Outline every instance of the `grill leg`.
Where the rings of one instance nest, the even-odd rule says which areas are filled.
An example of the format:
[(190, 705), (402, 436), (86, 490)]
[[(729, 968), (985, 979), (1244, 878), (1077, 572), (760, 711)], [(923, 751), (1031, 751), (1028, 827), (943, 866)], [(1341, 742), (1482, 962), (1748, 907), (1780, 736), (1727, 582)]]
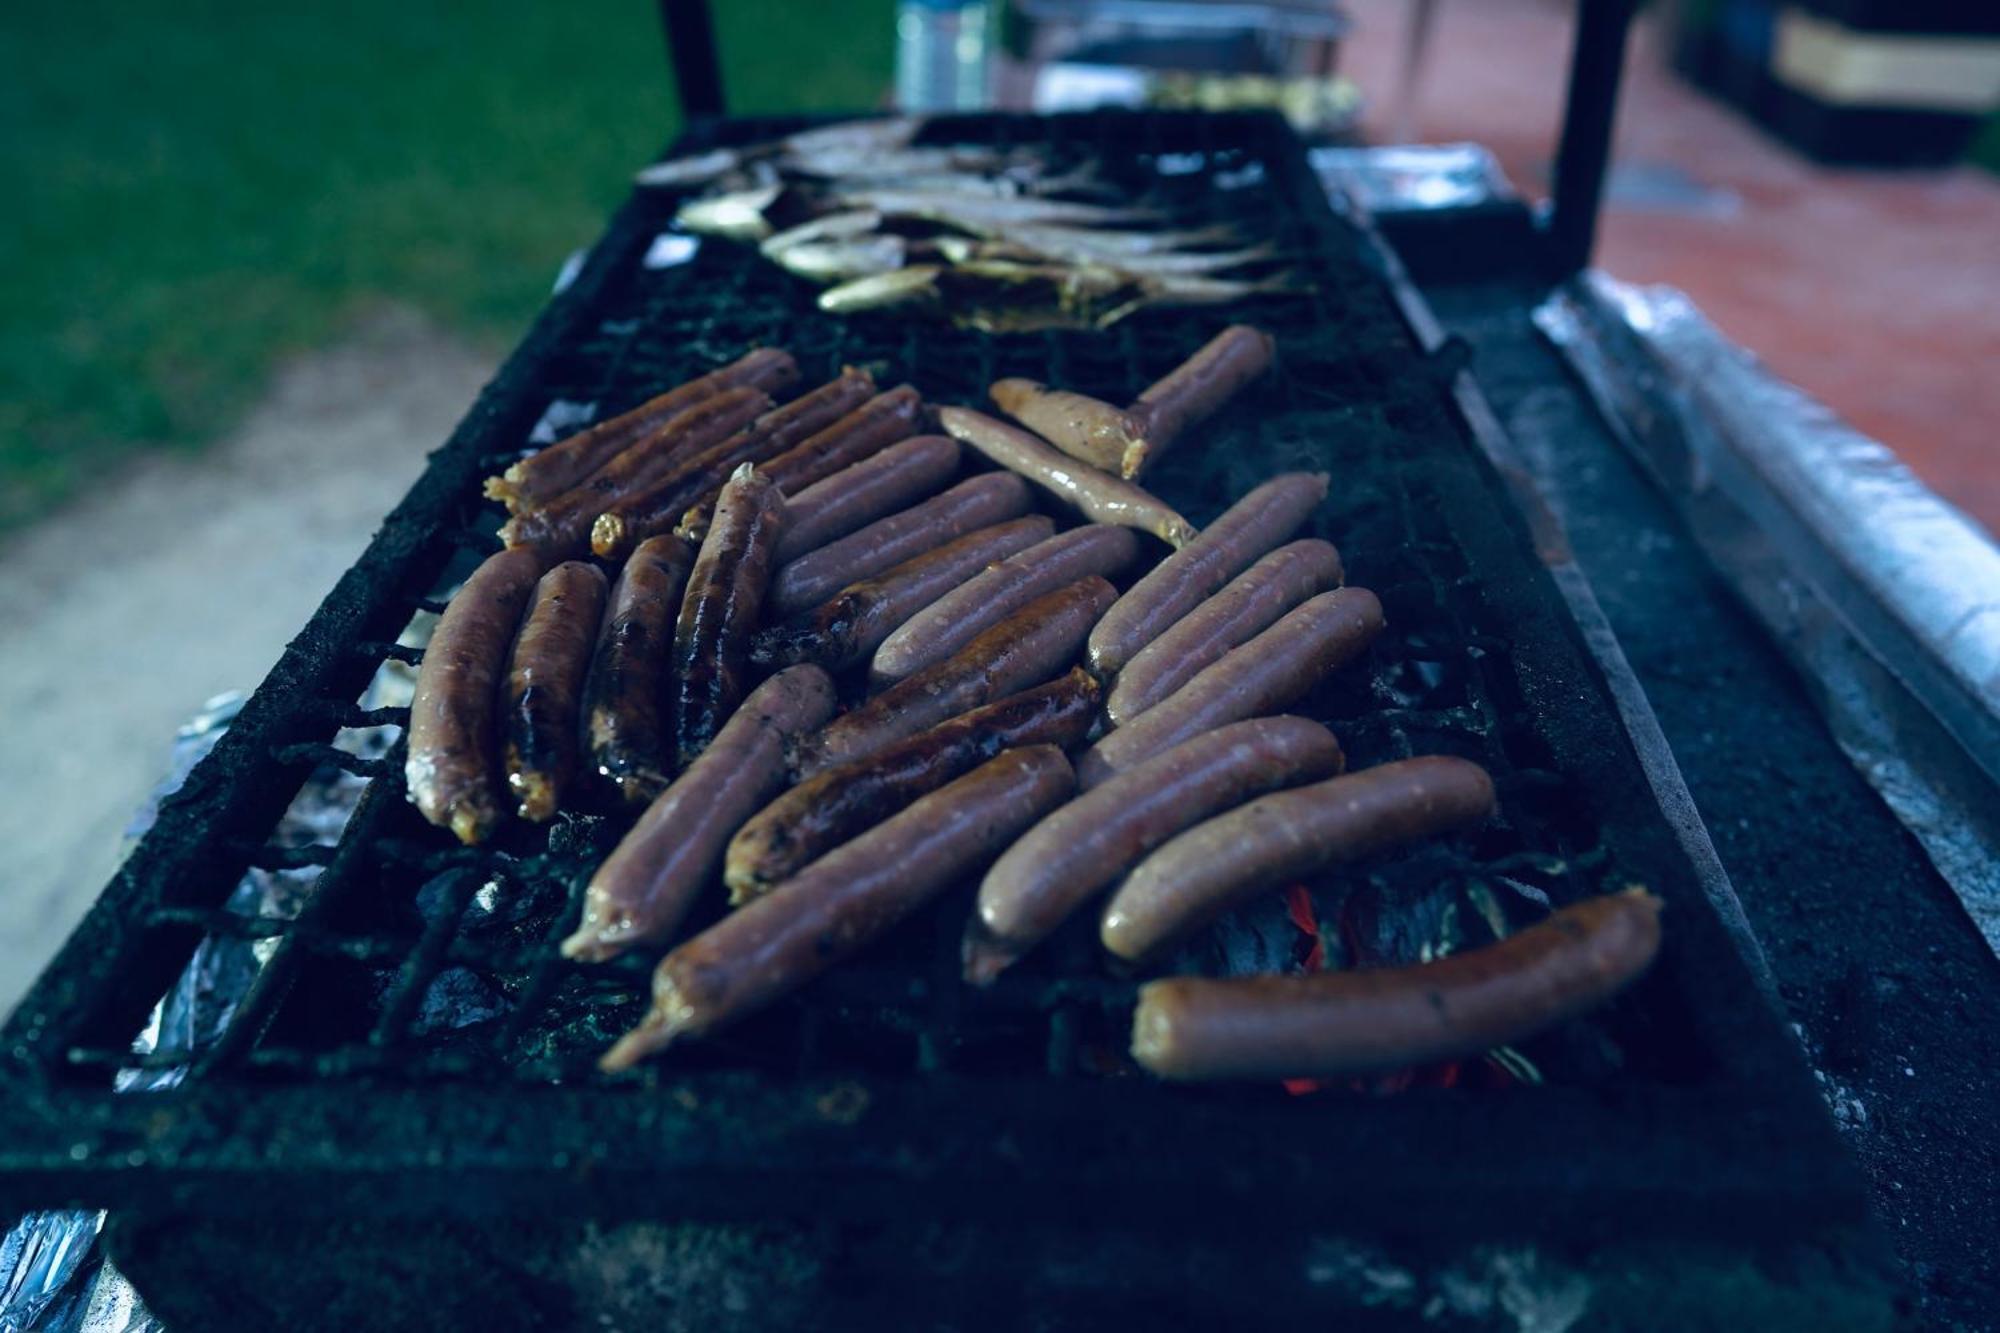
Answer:
[(1547, 226), (1547, 251), (1556, 279), (1568, 278), (1590, 263), (1606, 172), (1628, 33), (1635, 6), (1634, 0), (1580, 0), (1562, 133), (1555, 166), (1553, 207)]
[(703, 117), (720, 116), (725, 112), (725, 100), (719, 65), (719, 56), (708, 0), (659, 0), (659, 8), (684, 120), (690, 123)]

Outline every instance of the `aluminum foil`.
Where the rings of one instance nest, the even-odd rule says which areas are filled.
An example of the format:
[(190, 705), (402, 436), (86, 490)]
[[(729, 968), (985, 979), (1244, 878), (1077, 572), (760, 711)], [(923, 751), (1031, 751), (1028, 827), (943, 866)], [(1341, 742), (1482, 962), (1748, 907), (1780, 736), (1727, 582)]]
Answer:
[[(104, 1257), (97, 1243), (106, 1215), (99, 1211), (45, 1211), (29, 1214), (0, 1236), (0, 1333), (165, 1333), (128, 1281)], [(275, 939), (205, 938), (132, 1047), (135, 1053), (200, 1050), (219, 1035), (276, 945)], [(284, 814), (274, 836), (283, 845), (334, 842), (356, 806), (366, 781), (331, 766), (314, 773)], [(229, 728), (245, 698), (234, 692), (214, 697), (176, 733), (167, 775), (127, 828), (127, 850), (152, 826), (162, 799), (174, 792)], [(224, 910), (247, 916), (295, 916), (309, 895), (319, 868), (304, 867), (285, 870), (250, 869), (232, 891)], [(368, 708), (408, 704), (414, 678), (412, 668), (387, 661), (360, 700)], [(174, 1087), (185, 1077), (185, 1066), (122, 1070), (114, 1080), (118, 1091), (139, 1094)], [(342, 730), (334, 744), (364, 757), (381, 757), (396, 741), (395, 727)], [(404, 638), (428, 637), (422, 629)]]
[(1377, 215), (1473, 207), (1516, 199), (1518, 195), (1491, 153), (1476, 143), (1433, 145), (1400, 145), (1377, 147), (1324, 147), (1311, 150), (1308, 160), (1330, 194), (1344, 199), (1371, 215)]
[(1576, 369), (1616, 432), (1675, 500), (1701, 545), (1806, 675), (1837, 740), (1951, 883), (1995, 953), (2000, 955), (2000, 549), (1978, 525), (1930, 491), (1886, 446), (1854, 430), (1815, 400), (1772, 374), (1716, 330), (1685, 295), (1668, 287), (1637, 288), (1592, 272), (1559, 291), (1534, 313), (1537, 324)]

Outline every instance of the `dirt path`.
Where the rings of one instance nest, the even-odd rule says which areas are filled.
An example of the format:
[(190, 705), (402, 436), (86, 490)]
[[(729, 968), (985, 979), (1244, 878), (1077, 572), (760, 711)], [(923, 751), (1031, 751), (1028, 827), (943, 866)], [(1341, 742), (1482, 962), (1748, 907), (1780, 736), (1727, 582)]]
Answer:
[(175, 728), (215, 692), (253, 688), (450, 430), (490, 373), (490, 362), (412, 313), (391, 313), (371, 321), (344, 344), (290, 365), (234, 435), (195, 457), (156, 457), (132, 466), (101, 491), (0, 546), (0, 792), (0, 1014), (11, 1007), (117, 866), (122, 829), (164, 769)]

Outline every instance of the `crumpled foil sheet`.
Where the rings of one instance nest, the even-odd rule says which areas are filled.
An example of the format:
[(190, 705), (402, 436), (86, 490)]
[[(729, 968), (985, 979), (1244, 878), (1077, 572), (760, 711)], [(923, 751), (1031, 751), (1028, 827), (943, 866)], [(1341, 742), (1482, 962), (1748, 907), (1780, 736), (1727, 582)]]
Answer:
[[(105, 1259), (96, 1242), (106, 1218), (100, 1211), (44, 1211), (29, 1214), (0, 1236), (0, 1333), (166, 1333), (125, 1278)], [(133, 1041), (134, 1053), (200, 1049), (218, 1037), (278, 941), (208, 936), (199, 945), (172, 991), (157, 1004), (147, 1028)], [(274, 835), (286, 845), (335, 841), (366, 787), (363, 779), (330, 766), (315, 773), (287, 809)], [(161, 803), (226, 732), (245, 700), (235, 691), (212, 699), (176, 733), (168, 773), (127, 828), (127, 850), (151, 827)], [(285, 870), (250, 869), (232, 891), (224, 910), (248, 916), (295, 916), (309, 895), (319, 869), (311, 866)], [(415, 672), (395, 661), (382, 666), (362, 700), (364, 708), (408, 704)], [(183, 1067), (121, 1071), (114, 1084), (120, 1092), (139, 1094), (176, 1086), (186, 1074)], [(381, 727), (343, 732), (335, 744), (367, 757), (380, 757), (395, 743), (396, 728)]]
[(1431, 145), (1396, 145), (1376, 147), (1320, 147), (1309, 151), (1309, 162), (1325, 187), (1372, 215), (1477, 207), (1515, 199), (1518, 195), (1491, 153), (1477, 143)]
[(1930, 491), (1884, 444), (1863, 435), (1719, 333), (1684, 294), (1667, 287), (1632, 287), (1594, 272), (1559, 290), (1534, 312), (1535, 322), (1580, 376), (1609, 422), (1679, 505), (1708, 554), (1809, 678), (1835, 737), (1956, 891), (1996, 954), (2000, 952), (2000, 700), (2000, 548), (1978, 525)]

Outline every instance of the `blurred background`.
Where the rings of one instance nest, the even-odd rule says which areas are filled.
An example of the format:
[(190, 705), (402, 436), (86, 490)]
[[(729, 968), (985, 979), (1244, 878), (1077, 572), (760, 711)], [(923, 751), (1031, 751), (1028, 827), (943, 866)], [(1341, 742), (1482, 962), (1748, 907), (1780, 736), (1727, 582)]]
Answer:
[[(676, 130), (677, 102), (655, 7), (640, 0), (568, 0), (563, 5), (203, 0), (165, 6), (27, 0), (0, 12), (0, 153), (17, 185), (0, 232), (0, 660), (0, 785), (0, 1011), (11, 1003), (116, 865), (123, 825), (160, 773), (173, 729), (212, 693), (253, 687), (547, 299), (552, 280)], [(2000, 529), (2000, 475), (1990, 443), (2000, 392), (2000, 128), (2000, 19), (1989, 5), (1915, 5), (1945, 30), (1881, 115), (1827, 91), (1796, 53), (1839, 64), (1841, 34), (1866, 4), (1696, 0), (1646, 7), (1627, 69), (1597, 262), (1620, 278), (1682, 287), (1728, 335), (1902, 455), (1941, 495)], [(1143, 96), (1279, 101), (1326, 142), (1477, 141), (1526, 195), (1545, 192), (1565, 85), (1574, 6), (1564, 0), (1346, 0), (1306, 7), (1337, 19), (1337, 37), (1315, 36), (1310, 80), (1288, 86), (1152, 86)], [(898, 82), (897, 0), (729, 0), (714, 7), (731, 111), (860, 110), (889, 104)], [(1097, 67), (1117, 52), (1050, 61), (1045, 32), (1024, 0), (989, 24), (990, 88), (1016, 106), (1131, 92)], [(910, 35), (941, 6), (903, 3), (903, 78), (912, 77)]]

